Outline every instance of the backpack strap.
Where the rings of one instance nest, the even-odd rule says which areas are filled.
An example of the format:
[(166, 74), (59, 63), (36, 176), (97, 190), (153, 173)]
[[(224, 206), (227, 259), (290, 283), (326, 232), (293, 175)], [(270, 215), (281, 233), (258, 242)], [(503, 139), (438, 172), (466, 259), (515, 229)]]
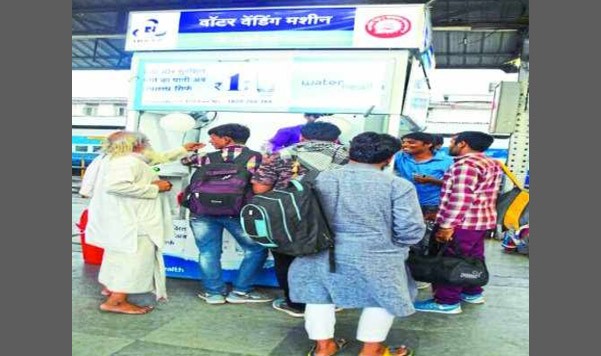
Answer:
[[(335, 261), (335, 240), (334, 240), (331, 245), (328, 252), (329, 256), (329, 263), (330, 273), (334, 273), (336, 272)], [(337, 193), (336, 198), (335, 206), (338, 206), (339, 202), (340, 195), (338, 194)], [(323, 210), (320, 205), (321, 214), (322, 212), (323, 216), (325, 216), (325, 212)], [(339, 183), (337, 183), (337, 191), (340, 191), (339, 187)], [(328, 221), (328, 226), (331, 230), (331, 228)], [(332, 231), (331, 232), (335, 239), (335, 236)], [(319, 195), (318, 193), (318, 197), (319, 199)], [(316, 178), (315, 176), (314, 179)]]
[[(312, 189), (315, 193), (318, 200), (317, 208), (319, 209), (319, 213), (324, 217), (327, 217), (322, 207), (320, 199), (319, 194), (315, 186), (315, 181), (320, 172), (316, 170), (311, 170), (306, 173), (303, 177), (302, 182), (309, 185), (309, 189)], [(335, 258), (335, 243), (333, 240), (328, 249), (328, 255), (329, 269), (330, 273), (336, 273)], [(328, 229), (333, 237), (334, 235), (328, 221)]]
[(512, 182), (515, 186), (521, 190), (525, 190), (524, 189), (519, 182), (514, 174), (503, 162), (499, 161), (498, 162), (503, 171)]
[[(335, 160), (339, 150), (345, 147), (342, 145), (340, 145), (340, 146), (336, 148), (332, 156), (332, 160), (331, 163), (335, 163)], [(346, 161), (348, 162), (348, 159), (344, 160), (343, 161), (343, 162)]]
[[(331, 157), (330, 165), (334, 165), (334, 164), (338, 165), (342, 165), (348, 163), (348, 159), (341, 161), (341, 163), (340, 164), (336, 164), (336, 159), (339, 151), (345, 147), (341, 145), (339, 145), (339, 146), (335, 148), (333, 153)], [(300, 159), (302, 158), (296, 158), (302, 166), (303, 165), (308, 171), (312, 171), (316, 170), (316, 168), (308, 162), (305, 160)]]
[(316, 170), (308, 170), (307, 173), (304, 174), (302, 178), (302, 181), (305, 183), (312, 185), (314, 184), (317, 177), (320, 173), (320, 171)]
[(330, 273), (335, 273), (336, 271), (335, 260), (335, 256), (334, 245), (333, 245), (328, 249), (329, 261), (329, 265)]
[(505, 227), (512, 228), (516, 230), (520, 228), (520, 220), (525, 210), (529, 203), (529, 194), (521, 185), (514, 174), (509, 169), (503, 162), (498, 161), (499, 164), (503, 171), (512, 182), (520, 191), (520, 193), (514, 197), (512, 201), (508, 206), (504, 214), (502, 225)]
[[(239, 155), (233, 159), (232, 163), (236, 164), (240, 166), (244, 166), (254, 155), (255, 152), (246, 147), (243, 147)], [(210, 163), (226, 163), (222, 155), (222, 151), (216, 151), (207, 154)]]
[(209, 153), (206, 155), (209, 159), (209, 163), (223, 163), (225, 162), (222, 155), (222, 151), (216, 151), (214, 152)]
[[(244, 147), (240, 154), (232, 162), (240, 167), (245, 168), (245, 165), (248, 161), (253, 155), (253, 151), (252, 151), (246, 147)], [(221, 150), (212, 152), (206, 154), (206, 156), (209, 160), (209, 165), (213, 163), (219, 164), (226, 163), (222, 156), (223, 152)], [(190, 182), (199, 180), (200, 175), (198, 173), (203, 171), (203, 167), (207, 167), (204, 164), (203, 166), (197, 167), (191, 175), (189, 180)]]
[(254, 156), (254, 152), (252, 151), (247, 147), (243, 147), (243, 148), (240, 154), (235, 158), (234, 157), (233, 163), (237, 164), (238, 165), (245, 166), (248, 161)]

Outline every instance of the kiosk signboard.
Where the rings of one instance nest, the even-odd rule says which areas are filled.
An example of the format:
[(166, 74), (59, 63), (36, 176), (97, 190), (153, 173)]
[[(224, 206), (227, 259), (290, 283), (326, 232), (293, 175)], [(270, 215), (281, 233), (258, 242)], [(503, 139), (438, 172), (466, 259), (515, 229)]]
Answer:
[(424, 51), (429, 44), (424, 39), (431, 30), (424, 5), (419, 4), (411, 5), (398, 5), (339, 7), (268, 8), (233, 10), (182, 10), (147, 12), (130, 12), (126, 42), (126, 51), (181, 50), (233, 49), (368, 48), (414, 48)]

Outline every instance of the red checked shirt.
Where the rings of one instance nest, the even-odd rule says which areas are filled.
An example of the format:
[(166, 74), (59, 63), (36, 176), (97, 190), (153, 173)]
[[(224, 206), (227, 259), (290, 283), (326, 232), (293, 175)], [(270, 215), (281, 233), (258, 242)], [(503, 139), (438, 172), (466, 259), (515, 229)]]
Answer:
[(441, 193), (441, 201), (436, 221), (442, 228), (450, 228), (472, 230), (486, 230), (495, 228), (497, 216), (496, 209), (496, 201), (500, 186), (502, 174), (502, 170), (495, 160), (487, 157), (482, 153), (471, 153), (456, 158), (454, 163), (447, 171), (443, 177), (443, 183)]
[[(185, 157), (180, 160), (183, 165), (195, 166), (197, 167), (209, 164), (211, 159), (206, 155), (200, 155), (195, 153), (189, 156)], [(236, 144), (234, 145), (227, 146), (221, 149), (222, 155), (224, 161), (229, 162), (233, 161), (242, 151), (245, 146), (243, 145)], [(256, 171), (260, 164), (262, 155), (258, 153), (250, 158), (246, 165), (247, 170), (252, 174)]]

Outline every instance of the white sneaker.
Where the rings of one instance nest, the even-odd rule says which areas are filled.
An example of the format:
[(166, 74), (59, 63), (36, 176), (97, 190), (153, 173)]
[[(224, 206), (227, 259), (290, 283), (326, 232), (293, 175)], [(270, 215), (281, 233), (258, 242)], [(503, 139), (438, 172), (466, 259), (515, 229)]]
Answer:
[(468, 303), (473, 304), (481, 304), (485, 303), (485, 299), (483, 295), (483, 294), (472, 295), (468, 295), (463, 293), (461, 295), (461, 300)]
[(224, 296), (220, 294), (211, 294), (207, 292), (202, 292), (198, 294), (198, 297), (203, 300), (208, 304), (225, 304), (226, 300)]
[(259, 292), (253, 291), (246, 293), (236, 291), (232, 291), (226, 296), (225, 300), (230, 303), (238, 304), (251, 303), (256, 303), (271, 302), (274, 298)]

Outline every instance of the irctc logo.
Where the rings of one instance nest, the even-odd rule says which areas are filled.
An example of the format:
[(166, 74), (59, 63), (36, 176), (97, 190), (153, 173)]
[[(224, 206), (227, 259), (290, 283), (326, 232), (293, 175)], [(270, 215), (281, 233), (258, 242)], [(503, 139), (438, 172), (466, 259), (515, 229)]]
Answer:
[(159, 23), (159, 21), (155, 19), (148, 19), (144, 25), (140, 28), (136, 28), (132, 33), (134, 37), (159, 37), (165, 35), (167, 31), (159, 32), (157, 30)]
[(402, 36), (411, 30), (411, 24), (410, 20), (402, 16), (392, 15), (382, 15), (373, 18), (366, 23), (365, 29), (371, 36), (379, 38), (393, 38)]

